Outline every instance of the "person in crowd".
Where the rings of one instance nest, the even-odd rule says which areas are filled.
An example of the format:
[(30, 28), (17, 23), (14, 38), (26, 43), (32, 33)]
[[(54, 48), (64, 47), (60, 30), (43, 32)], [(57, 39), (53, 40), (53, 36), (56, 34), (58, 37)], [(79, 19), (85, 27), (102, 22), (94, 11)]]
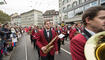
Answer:
[(64, 45), (65, 38), (66, 38), (67, 41), (66, 35), (67, 37), (67, 29), (65, 25), (63, 26), (62, 26), (61, 30), (62, 34), (64, 34), (66, 36), (62, 38), (62, 44)]
[(30, 34), (30, 39), (32, 44), (34, 42), (33, 35), (35, 33), (34, 28), (35, 30), (36, 26), (32, 26), (34, 27), (30, 29), (32, 31), (28, 34)]
[(83, 29), (82, 31), (83, 26), (82, 28), (82, 23), (78, 22), (76, 24), (76, 30), (80, 33), (82, 33)]
[[(61, 53), (61, 48), (60, 50), (61, 46), (61, 41), (63, 40), (59, 38), (58, 41), (58, 52)], [(59, 36), (61, 33), (61, 26), (57, 26), (57, 27), (56, 31)]]
[(36, 49), (38, 53), (38, 59), (40, 60), (40, 49), (36, 44), (37, 39), (37, 35), (39, 32), (39, 27), (37, 26), (35, 26), (32, 32), (32, 38), (33, 36), (32, 40), (33, 38), (34, 48), (36, 48)]
[(50, 42), (51, 43), (52, 39), (56, 37), (57, 35), (55, 31), (52, 29), (51, 31), (51, 22), (48, 20), (47, 19), (44, 23), (44, 29), (40, 30), (39, 33), (38, 35), (37, 33), (37, 42), (36, 43), (39, 48), (40, 48), (40, 52), (41, 60), (54, 60), (54, 55), (55, 53), (58, 54), (58, 50), (57, 39), (51, 44), (54, 45), (54, 46), (48, 53), (44, 53), (41, 51), (45, 51), (47, 49), (46, 44), (47, 46)]
[(51, 28), (49, 29), (54, 30), (55, 30), (54, 27), (53, 22), (51, 22)]
[(69, 40), (70, 40), (75, 36), (77, 31), (76, 26), (75, 22), (74, 24), (73, 22), (69, 32)]
[(92, 7), (88, 9), (83, 13), (82, 20), (85, 26), (85, 27), (82, 33), (78, 34), (74, 37), (72, 39), (70, 42), (70, 48), (72, 59), (73, 60), (86, 60), (84, 53), (84, 48), (85, 44), (88, 39), (89, 38), (93, 35), (100, 32), (105, 30), (105, 7), (99, 6), (94, 6), (96, 7)]
[[(16, 45), (17, 41), (17, 36), (16, 32), (15, 27), (11, 27), (11, 35), (12, 43), (15, 43)], [(13, 47), (17, 47), (14, 45), (14, 46), (12, 45)]]
[(3, 47), (4, 46), (1, 39), (1, 29), (2, 25), (0, 23), (0, 60), (2, 60), (2, 59)]
[(10, 31), (8, 28), (9, 28), (8, 23), (7, 23), (3, 25), (0, 31), (1, 32), (0, 36), (1, 34), (1, 38), (3, 45), (4, 43), (3, 52), (5, 55), (9, 55), (8, 51), (7, 50), (7, 45), (8, 45), (7, 41), (9, 41), (11, 32)]

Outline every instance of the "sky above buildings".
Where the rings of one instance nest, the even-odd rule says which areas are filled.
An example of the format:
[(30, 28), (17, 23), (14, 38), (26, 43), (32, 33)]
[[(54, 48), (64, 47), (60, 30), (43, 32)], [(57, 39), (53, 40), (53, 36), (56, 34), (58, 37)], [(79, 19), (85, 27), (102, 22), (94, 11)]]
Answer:
[(58, 11), (59, 10), (58, 6), (59, 6), (58, 0), (5, 0), (7, 3), (8, 4), (0, 5), (0, 10), (2, 10), (8, 14), (10, 15), (16, 12), (20, 14), (24, 12), (26, 12), (30, 10), (34, 9), (44, 12), (47, 10), (49, 10), (54, 9)]

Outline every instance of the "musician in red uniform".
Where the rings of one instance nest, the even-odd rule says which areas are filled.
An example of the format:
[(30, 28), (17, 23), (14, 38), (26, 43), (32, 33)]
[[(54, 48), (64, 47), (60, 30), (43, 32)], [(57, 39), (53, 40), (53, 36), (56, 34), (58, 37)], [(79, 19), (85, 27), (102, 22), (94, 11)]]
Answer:
[[(62, 26), (60, 30), (61, 30), (61, 34), (62, 33), (66, 36), (67, 34), (67, 29), (65, 25), (63, 26)], [(64, 40), (66, 39), (63, 39), (67, 37), (64, 37), (62, 39), (62, 43), (64, 46)]]
[(73, 24), (70, 29), (69, 34), (69, 40), (70, 40), (74, 37), (76, 32), (77, 32), (76, 28), (76, 24), (73, 23)]
[(72, 58), (72, 60), (86, 60), (84, 53), (84, 48), (85, 44), (88, 39), (89, 38), (93, 35), (99, 32), (104, 31), (105, 31), (105, 7), (99, 6), (94, 6), (96, 7), (92, 7), (88, 9), (83, 13), (82, 20), (85, 26), (85, 27), (82, 33), (78, 34), (74, 37), (72, 39), (70, 42), (70, 50)]
[(35, 45), (36, 41), (36, 36), (38, 32), (37, 26), (34, 26), (33, 30), (32, 31), (32, 41), (34, 44), (34, 49), (35, 47), (36, 43)]
[[(59, 38), (58, 41), (58, 52), (61, 53), (61, 45), (62, 39)], [(58, 26), (56, 30), (56, 31), (59, 36), (62, 32), (61, 31), (61, 26)]]
[(39, 27), (38, 26), (34, 26), (34, 28), (32, 32), (33, 39), (32, 37), (34, 45), (34, 49), (35, 47), (38, 53), (38, 60), (40, 60), (40, 50), (38, 46), (36, 45), (37, 35), (39, 32)]
[(48, 20), (47, 19), (44, 23), (44, 30), (43, 28), (40, 32), (39, 30), (39, 33), (37, 37), (37, 42), (36, 43), (40, 49), (40, 52), (41, 60), (54, 60), (54, 55), (55, 53), (58, 54), (58, 49), (57, 42), (57, 38), (53, 43), (54, 47), (46, 54), (43, 53), (42, 50), (46, 50), (46, 44), (47, 46), (49, 42), (50, 43), (51, 40), (56, 36), (57, 36), (55, 31), (53, 30), (51, 30), (50, 24), (52, 23)]

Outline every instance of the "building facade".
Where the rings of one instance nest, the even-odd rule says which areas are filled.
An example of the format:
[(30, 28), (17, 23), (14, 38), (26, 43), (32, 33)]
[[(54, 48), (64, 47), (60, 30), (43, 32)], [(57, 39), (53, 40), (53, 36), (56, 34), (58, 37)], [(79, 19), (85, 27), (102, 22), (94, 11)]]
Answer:
[(67, 23), (78, 21), (81, 21), (81, 17), (83, 12), (87, 9), (91, 7), (100, 5), (104, 6), (105, 4), (105, 0), (59, 0), (59, 16), (61, 20), (66, 22)]
[(59, 14), (59, 12), (54, 10), (48, 10), (43, 14), (44, 22), (46, 20), (50, 20), (53, 24), (54, 25), (58, 25), (56, 24), (60, 23)]
[(17, 14), (19, 13), (15, 13), (11, 15), (11, 22), (12, 26), (16, 26), (14, 25), (20, 26), (21, 24), (21, 19), (20, 15)]
[(21, 14), (21, 25), (22, 27), (35, 25), (40, 26), (44, 25), (43, 24), (43, 21), (42, 12), (34, 9), (32, 10), (31, 10), (27, 12)]
[(0, 5), (6, 4), (6, 1), (4, 0), (0, 0)]

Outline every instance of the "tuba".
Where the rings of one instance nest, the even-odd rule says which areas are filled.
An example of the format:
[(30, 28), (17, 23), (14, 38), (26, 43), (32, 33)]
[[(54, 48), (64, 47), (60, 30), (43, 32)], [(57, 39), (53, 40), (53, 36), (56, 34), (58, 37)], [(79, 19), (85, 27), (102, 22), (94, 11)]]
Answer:
[(53, 40), (49, 41), (51, 42), (47, 44), (49, 45), (46, 45), (46, 50), (42, 50), (43, 53), (46, 54), (55, 46), (53, 45), (52, 45), (55, 40), (57, 39), (58, 35), (54, 37)]
[(86, 44), (85, 45), (84, 51), (86, 59), (87, 60), (105, 60), (105, 31), (98, 33), (93, 36), (87, 40)]

